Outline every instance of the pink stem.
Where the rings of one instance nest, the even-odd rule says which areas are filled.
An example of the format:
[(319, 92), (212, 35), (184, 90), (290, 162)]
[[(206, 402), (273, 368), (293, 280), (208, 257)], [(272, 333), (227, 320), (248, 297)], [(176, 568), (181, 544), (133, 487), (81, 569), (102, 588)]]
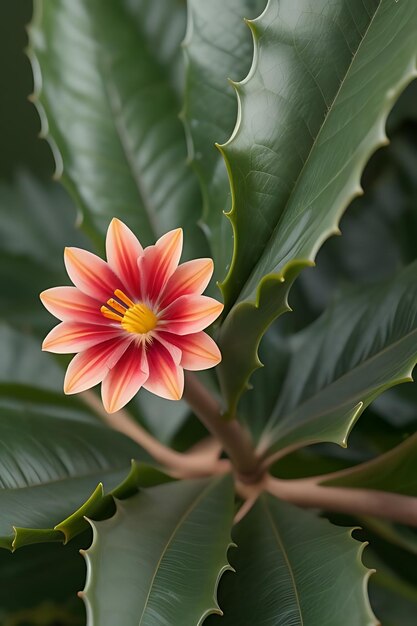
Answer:
[(339, 487), (327, 487), (317, 484), (316, 479), (305, 479), (283, 480), (267, 476), (265, 486), (266, 491), (279, 498), (302, 507), (318, 508), (326, 510), (354, 515), (368, 515), (387, 519), (411, 526), (417, 526), (417, 498), (393, 493), (368, 489), (362, 489)]
[(92, 391), (87, 391), (82, 394), (84, 400), (109, 426), (126, 435), (136, 442), (173, 475), (180, 478), (188, 478), (223, 473), (230, 471), (230, 463), (226, 460), (218, 459), (218, 449), (211, 450), (206, 454), (200, 451), (188, 454), (179, 453), (161, 443), (131, 418), (124, 409), (110, 415), (105, 411), (98, 397)]
[(222, 416), (220, 404), (194, 374), (187, 372), (185, 384), (184, 397), (197, 416), (209, 431), (213, 435), (219, 440), (224, 450), (229, 457), (241, 481), (249, 483), (256, 482), (260, 476), (260, 463), (254, 449), (250, 435), (236, 419), (229, 421), (225, 420)]

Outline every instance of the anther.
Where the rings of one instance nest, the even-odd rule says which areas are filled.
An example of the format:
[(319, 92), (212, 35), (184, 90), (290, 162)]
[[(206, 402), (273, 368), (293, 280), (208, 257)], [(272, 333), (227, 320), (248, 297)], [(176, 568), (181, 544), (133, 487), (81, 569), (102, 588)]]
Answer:
[(117, 289), (114, 291), (114, 295), (120, 300), (129, 308), (130, 308), (134, 307), (135, 303), (126, 296), (121, 290)]
[(115, 312), (110, 310), (110, 309), (103, 305), (100, 309), (101, 312), (103, 316), (109, 319), (119, 322), (121, 322), (123, 318), (123, 316)]
[(123, 316), (126, 312), (126, 307), (123, 307), (119, 302), (112, 298), (111, 298), (107, 301), (107, 305), (116, 311), (122, 314)]

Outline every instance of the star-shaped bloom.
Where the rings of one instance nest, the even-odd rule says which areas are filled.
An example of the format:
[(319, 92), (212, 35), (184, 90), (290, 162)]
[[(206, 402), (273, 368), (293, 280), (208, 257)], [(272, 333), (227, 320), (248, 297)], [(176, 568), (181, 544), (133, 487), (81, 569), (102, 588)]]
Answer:
[(184, 384), (184, 370), (203, 370), (217, 365), (222, 358), (215, 342), (204, 331), (220, 314), (224, 306), (216, 300), (202, 295), (213, 273), (213, 261), (207, 257), (179, 264), (182, 248), (182, 230), (178, 229), (168, 232), (153, 245), (144, 249), (130, 229), (118, 219), (113, 219), (108, 229), (106, 241), (107, 262), (87, 251), (77, 248), (67, 248), (64, 255), (67, 272), (74, 286), (63, 286), (46, 290), (40, 296), (45, 308), (62, 321), (45, 338), (42, 349), (56, 353), (78, 353), (72, 360), (67, 370), (64, 383), (64, 393), (72, 394), (87, 390), (100, 382), (104, 407), (110, 413), (121, 409), (142, 387), (164, 398), (178, 400), (182, 397)]

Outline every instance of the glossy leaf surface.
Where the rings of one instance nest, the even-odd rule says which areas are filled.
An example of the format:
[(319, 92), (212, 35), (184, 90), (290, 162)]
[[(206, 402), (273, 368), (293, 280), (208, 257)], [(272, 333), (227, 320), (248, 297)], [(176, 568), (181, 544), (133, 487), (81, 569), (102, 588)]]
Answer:
[(331, 441), (346, 447), (347, 437), (353, 425), (366, 406), (385, 390), (396, 384), (412, 380), (411, 374), (417, 359), (417, 264), (413, 263), (389, 280), (372, 288), (359, 288), (339, 299), (311, 326), (294, 338), (294, 349), (282, 392), (265, 430), (261, 445), (262, 449), (277, 450), (290, 445), (300, 446), (323, 441)]
[(232, 188), (233, 206), (230, 216), (235, 234), (235, 246), (232, 267), (222, 287), (229, 312), (220, 331), (220, 343), (225, 356), (220, 369), (222, 384), (229, 412), (233, 413), (237, 399), (244, 389), (252, 371), (258, 367), (257, 348), (263, 333), (272, 320), (288, 308), (286, 301), (291, 283), (303, 267), (312, 264), (318, 249), (325, 239), (338, 231), (338, 221), (352, 198), (360, 193), (360, 176), (369, 157), (376, 148), (386, 142), (384, 127), (386, 118), (400, 92), (416, 73), (415, 31), (417, 27), (417, 6), (413, 0), (394, 2), (390, 0), (340, 0), (331, 3), (321, 0), (313, 4), (308, 0), (270, 0), (264, 13), (250, 24), (255, 40), (254, 62), (247, 78), (236, 86), (241, 109), (237, 126), (231, 138), (222, 148), (228, 166)]
[(243, 18), (257, 17), (264, 8), (266, 0), (230, 0), (226, 3), (221, 0), (189, 0), (188, 6), (187, 32), (183, 46), (186, 60), (186, 79), (183, 110), (181, 116), (184, 122), (187, 135), (189, 159), (199, 177), (203, 196), (203, 221), (215, 263), (215, 270), (218, 277), (223, 278), (230, 264), (232, 250), (231, 229), (222, 212), (230, 210), (230, 188), (225, 164), (214, 143), (226, 141), (235, 126), (237, 110), (237, 101), (229, 79), (240, 79), (246, 75), (250, 67), (253, 48), (251, 36)]
[[(87, 608), (88, 626), (113, 626), (116, 621), (122, 621), (124, 626), (155, 626), (165, 624), (188, 626), (200, 625), (206, 615), (218, 611), (216, 596), (217, 584), (224, 570), (229, 568), (227, 557), (233, 513), (233, 491), (231, 478), (210, 480), (183, 481), (150, 489), (117, 504), (117, 511), (114, 517), (106, 521), (93, 523), (94, 537), (92, 546), (86, 553), (88, 575), (84, 596)], [(126, 580), (128, 584), (114, 586), (114, 580)]]
[(369, 626), (377, 624), (368, 603), (366, 595), (366, 581), (369, 573), (361, 562), (362, 545), (352, 538), (349, 530), (331, 525), (328, 521), (264, 494), (250, 512), (235, 529), (234, 536), (238, 548), (231, 552), (231, 562), (237, 573), (226, 575), (220, 586), (220, 602), (225, 617), (211, 617), (207, 625), (242, 626), (288, 626)]
[[(60, 541), (67, 540), (87, 527), (83, 515), (111, 514), (113, 510), (113, 498), (104, 496), (124, 483), (125, 488), (120, 490), (120, 494), (134, 492), (136, 488), (136, 469), (131, 470), (131, 459), (148, 460), (148, 456), (136, 444), (121, 434), (104, 427), (78, 421), (31, 414), (10, 409), (0, 409), (0, 547), (14, 549), (23, 545), (43, 541)], [(130, 473), (129, 480), (125, 480)]]
[(84, 0), (49, 2), (37, 0), (34, 19), (30, 31), (36, 96), (40, 98), (39, 109), (44, 122), (59, 150), (56, 154), (58, 170), (61, 158), (65, 181), (77, 199), (89, 230), (102, 235), (113, 216), (117, 216), (131, 227), (145, 245), (153, 243), (156, 235), (179, 226), (185, 227), (187, 245), (205, 257), (205, 241), (195, 223), (202, 209), (197, 180), (186, 164), (186, 147), (183, 129), (178, 116), (178, 53), (174, 53), (182, 38), (185, 27), (185, 7), (174, 0), (153, 3), (146, 0), (103, 3), (98, 0)]

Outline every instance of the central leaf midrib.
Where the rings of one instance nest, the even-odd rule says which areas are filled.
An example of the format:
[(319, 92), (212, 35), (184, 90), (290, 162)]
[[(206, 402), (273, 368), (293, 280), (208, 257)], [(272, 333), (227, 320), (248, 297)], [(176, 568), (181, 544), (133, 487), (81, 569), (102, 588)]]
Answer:
[(248, 277), (242, 285), (235, 299), (235, 303), (245, 299), (241, 295), (247, 292), (251, 293), (253, 289), (250, 288), (252, 277), (256, 272), (259, 265), (264, 257), (265, 252), (270, 246), (274, 240), (283, 220), (293, 196), (300, 183), (304, 172), (314, 151), (318, 141), (334, 109), (334, 105), (338, 99), (340, 93), (343, 88), (362, 45), (365, 40), (383, 1), (379, 0), (378, 4), (360, 41), (355, 51), (347, 68), (344, 76), (329, 107), (322, 123), (315, 137), (308, 154), (287, 198), (279, 218), (268, 239), (263, 245), (263, 249), (253, 266)]
[(294, 572), (291, 565), (289, 557), (285, 549), (284, 544), (281, 538), (277, 527), (275, 523), (270, 510), (267, 502), (265, 496), (262, 499), (262, 501), (266, 515), (271, 526), (273, 534), (277, 542), (278, 547), (282, 554), (290, 577), (294, 592), (294, 595), (299, 615), (300, 621), (300, 626), (304, 626), (304, 622), (298, 590)]
[[(413, 335), (417, 334), (417, 328), (414, 328), (413, 330), (396, 341), (390, 344), (357, 365), (334, 380), (328, 385), (322, 388), (313, 395), (302, 402), (291, 412), (284, 416), (280, 422), (271, 428), (270, 432), (277, 432), (289, 422), (291, 421), (301, 408), (315, 400), (334, 386), (350, 376), (354, 376), (361, 367), (368, 367), (370, 362), (381, 357), (385, 353), (390, 351), (396, 348), (403, 342), (410, 339)], [(336, 405), (326, 409), (324, 412), (312, 415), (301, 422), (303, 425), (327, 413), (334, 411), (341, 405)], [(300, 426), (300, 423), (294, 423), (293, 428), (288, 429), (287, 431), (283, 428), (284, 434), (287, 434)], [(348, 398), (342, 405), (350, 401)], [(367, 395), (365, 389), (362, 395)]]
[(155, 569), (149, 584), (149, 590), (144, 605), (143, 610), (137, 626), (141, 626), (151, 597), (156, 577), (158, 573), (161, 564), (177, 533), (184, 522), (198, 505), (206, 496), (208, 492), (214, 488), (218, 484), (219, 480), (214, 480), (199, 494), (187, 508), (175, 526), (168, 539), (163, 549), (155, 567)]
[[(97, 62), (101, 72), (103, 90), (107, 101), (113, 124), (120, 146), (124, 155), (127, 167), (135, 186), (139, 200), (143, 207), (147, 220), (149, 230), (155, 239), (160, 235), (155, 219), (156, 213), (144, 188), (142, 181), (142, 173), (136, 163), (135, 157), (125, 136), (126, 135), (123, 121), (120, 116), (115, 106), (111, 92), (108, 87), (115, 83), (111, 78), (106, 70), (99, 51), (97, 58)], [(141, 47), (147, 51), (148, 56), (159, 69), (165, 83), (169, 86), (170, 92), (172, 92), (172, 100), (178, 103), (178, 99), (176, 94), (169, 79), (170, 74), (167, 68), (153, 52), (149, 46), (147, 37), (143, 31), (137, 34), (139, 48)], [(120, 7), (126, 21), (131, 21), (132, 18), (123, 2)], [(93, 22), (92, 31), (96, 30)], [(97, 32), (97, 40), (99, 40), (98, 34)]]

